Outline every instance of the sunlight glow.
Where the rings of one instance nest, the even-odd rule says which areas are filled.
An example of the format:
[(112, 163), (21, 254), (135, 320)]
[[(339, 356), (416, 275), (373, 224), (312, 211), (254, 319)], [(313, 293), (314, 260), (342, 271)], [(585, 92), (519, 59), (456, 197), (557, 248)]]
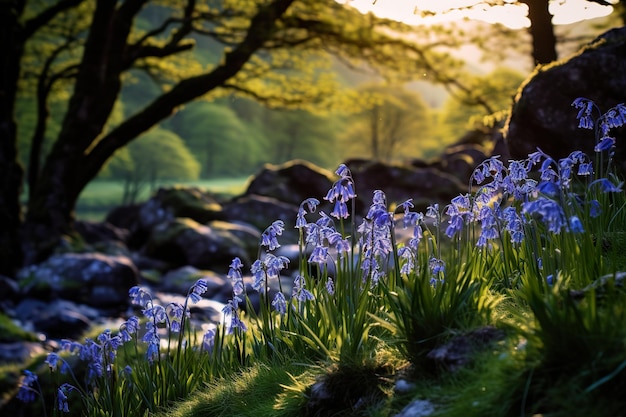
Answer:
[[(499, 23), (513, 29), (519, 29), (530, 26), (530, 22), (527, 16), (528, 9), (526, 5), (518, 3), (514, 0), (505, 0), (503, 5), (495, 6), (488, 6), (484, 1), (472, 0), (336, 0), (355, 8), (363, 13), (372, 12), (378, 16), (395, 20), (414, 25), (429, 25), (461, 20), (465, 19), (478, 20), (490, 23)], [(554, 15), (553, 23), (558, 25), (572, 23), (583, 20), (606, 16), (612, 12), (612, 6), (604, 6), (584, 0), (561, 0), (550, 2), (550, 12)]]

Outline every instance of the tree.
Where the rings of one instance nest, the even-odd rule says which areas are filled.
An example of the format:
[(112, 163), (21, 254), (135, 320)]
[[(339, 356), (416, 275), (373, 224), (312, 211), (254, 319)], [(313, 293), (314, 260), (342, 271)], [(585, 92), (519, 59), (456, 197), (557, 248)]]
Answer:
[(357, 146), (351, 148), (352, 156), (362, 156), (363, 151), (368, 152), (370, 157), (374, 159), (389, 162), (399, 157), (416, 156), (416, 152), (411, 152), (410, 148), (418, 149), (420, 139), (427, 136), (428, 120), (429, 120), (427, 107), (419, 95), (398, 87), (391, 87), (383, 85), (371, 85), (362, 88), (360, 95), (363, 101), (367, 103), (365, 110), (357, 114), (351, 128), (347, 132), (346, 141)]
[[(79, 194), (115, 152), (168, 117), (184, 104), (209, 94), (217, 96), (235, 92), (274, 106), (297, 106), (306, 103), (319, 104), (332, 97), (336, 105), (335, 85), (321, 73), (310, 68), (311, 56), (331, 53), (350, 65), (365, 65), (376, 70), (410, 73), (427, 72), (441, 80), (454, 80), (454, 76), (442, 76), (447, 68), (459, 68), (447, 56), (436, 51), (437, 40), (426, 46), (399, 36), (414, 30), (399, 23), (359, 13), (332, 0), (225, 0), (219, 3), (190, 0), (53, 0), (30, 4), (25, 0), (7, 0), (0, 3), (0, 102), (0, 164), (3, 168), (0, 185), (0, 273), (11, 274), (18, 265), (38, 262), (50, 254), (62, 236), (73, 233), (73, 211)], [(20, 202), (24, 174), (17, 157), (17, 129), (15, 114), (18, 86), (24, 86), (20, 93), (33, 95), (37, 103), (37, 127), (31, 141), (28, 183), (30, 191), (24, 218)], [(161, 87), (161, 92), (117, 125), (111, 125), (109, 121), (114, 106), (134, 70), (145, 70)], [(46, 135), (50, 99), (55, 92), (68, 94), (66, 111), (49, 152), (41, 159), (41, 142)], [(212, 38), (213, 44), (222, 46), (218, 61), (206, 66), (190, 60), (180, 62), (195, 46), (194, 37)], [(46, 53), (36, 52), (37, 47), (46, 47)], [(159, 11), (166, 11), (166, 17), (161, 19)]]
[(124, 148), (120, 149), (110, 161), (107, 168), (112, 178), (124, 180), (124, 190), (122, 203), (127, 204), (135, 202), (141, 191), (147, 186), (154, 190), (157, 181), (174, 179), (187, 180), (197, 180), (200, 172), (200, 165), (185, 145), (184, 141), (177, 135), (170, 131), (160, 128), (156, 128), (144, 134)]
[[(483, 76), (476, 76), (466, 84), (488, 103), (490, 108), (496, 113), (510, 108), (517, 90), (524, 79), (524, 75), (514, 70), (502, 67), (495, 70)], [(484, 125), (483, 120), (486, 116), (493, 115), (486, 112), (484, 107), (473, 101), (467, 100), (462, 97), (450, 97), (444, 105), (441, 115), (441, 124), (444, 128), (441, 134), (443, 143), (451, 143), (459, 139), (467, 131)]]
[[(442, 13), (447, 13), (455, 10), (464, 9), (468, 9), (476, 7), (490, 7), (517, 4), (522, 4), (528, 7), (528, 17), (530, 24), (528, 31), (531, 37), (531, 54), (535, 64), (547, 64), (558, 59), (557, 48), (558, 39), (556, 35), (552, 21), (553, 16), (549, 9), (550, 3), (557, 0), (520, 0), (516, 1), (498, 0), (481, 0), (465, 6), (451, 8)], [(591, 3), (596, 3), (605, 6), (613, 6), (614, 4), (608, 1), (602, 0), (585, 0)], [(622, 17), (626, 0), (619, 0), (619, 5), (618, 12)], [(421, 10), (422, 15), (429, 15), (433, 13), (428, 10)], [(508, 32), (501, 27), (496, 29), (501, 32)], [(479, 39), (477, 43), (483, 42)], [(484, 35), (479, 35), (484, 38)]]

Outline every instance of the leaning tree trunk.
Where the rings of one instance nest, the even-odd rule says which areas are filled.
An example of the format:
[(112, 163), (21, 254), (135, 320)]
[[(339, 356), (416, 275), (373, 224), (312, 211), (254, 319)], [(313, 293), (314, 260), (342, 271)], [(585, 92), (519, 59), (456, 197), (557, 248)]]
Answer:
[(11, 275), (20, 262), (21, 258), (19, 247), (18, 232), (21, 221), (20, 197), (23, 178), (23, 171), (17, 160), (17, 133), (14, 115), (14, 106), (20, 70), (20, 62), (23, 52), (24, 42), (23, 29), (19, 21), (19, 15), (23, 7), (23, 2), (17, 1), (4, 1), (0, 6), (0, 69), (0, 134), (0, 274)]

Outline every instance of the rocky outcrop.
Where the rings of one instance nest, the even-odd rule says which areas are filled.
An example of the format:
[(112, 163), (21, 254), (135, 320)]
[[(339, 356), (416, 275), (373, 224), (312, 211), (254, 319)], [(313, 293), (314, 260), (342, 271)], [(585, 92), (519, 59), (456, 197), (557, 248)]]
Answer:
[[(607, 32), (582, 49), (579, 53), (565, 60), (549, 65), (537, 68), (520, 88), (505, 128), (505, 136), (512, 159), (522, 159), (539, 147), (545, 152), (555, 158), (563, 157), (575, 150), (580, 150), (592, 156), (595, 143), (593, 130), (579, 129), (576, 118), (578, 110), (570, 106), (577, 97), (583, 97), (593, 100), (603, 112), (617, 104), (626, 102), (626, 50), (626, 26)], [(626, 146), (624, 142), (624, 129), (620, 128), (611, 132), (617, 139), (616, 159), (624, 172), (624, 164), (626, 160)], [(595, 119), (599, 115), (594, 113)]]

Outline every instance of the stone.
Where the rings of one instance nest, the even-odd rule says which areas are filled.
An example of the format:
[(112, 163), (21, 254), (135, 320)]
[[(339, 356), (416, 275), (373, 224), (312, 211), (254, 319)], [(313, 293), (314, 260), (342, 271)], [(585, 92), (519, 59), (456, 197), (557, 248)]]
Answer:
[(321, 201), (334, 182), (334, 177), (331, 172), (316, 166), (309, 162), (301, 160), (295, 160), (279, 165), (266, 164), (260, 172), (254, 176), (247, 188), (245, 195), (257, 195), (274, 198), (277, 200), (297, 206), (306, 199), (311, 197), (316, 198)]
[(127, 304), (129, 288), (139, 283), (139, 271), (127, 256), (114, 256), (95, 253), (67, 253), (53, 255), (41, 264), (28, 266), (18, 271), (18, 281), (26, 295), (32, 295), (42, 298), (61, 298), (75, 301), (97, 307), (122, 307)]
[(409, 404), (399, 413), (394, 416), (397, 417), (427, 417), (433, 415), (435, 411), (435, 406), (430, 401), (426, 400), (418, 400), (413, 401)]
[(452, 175), (435, 168), (416, 168), (408, 166), (386, 164), (379, 162), (370, 162), (352, 167), (348, 165), (351, 170), (354, 179), (357, 196), (357, 213), (365, 215), (372, 201), (372, 197), (375, 190), (381, 190), (386, 194), (388, 204), (401, 203), (412, 198), (417, 210), (423, 210), (432, 203), (448, 204), (452, 198), (461, 193), (467, 192), (468, 187)]
[[(593, 100), (603, 112), (620, 103), (626, 102), (626, 79), (623, 75), (626, 71), (626, 27), (609, 30), (584, 47), (576, 54), (567, 59), (548, 65), (538, 67), (520, 87), (505, 127), (504, 134), (512, 159), (524, 159), (539, 146), (545, 153), (556, 159), (565, 157), (573, 151), (580, 150), (593, 158), (595, 142), (594, 131), (578, 128), (577, 114), (578, 110), (570, 105), (576, 98), (583, 97)], [(616, 137), (616, 150), (615, 159), (621, 171), (625, 173), (626, 153), (624, 128), (612, 129), (610, 135)]]
[(461, 334), (454, 337), (446, 343), (433, 349), (427, 354), (427, 358), (433, 361), (439, 367), (454, 371), (470, 363), (473, 354), (477, 351), (485, 348), (499, 340), (504, 339), (504, 332), (492, 326), (486, 326), (471, 331), (465, 334)]
[(244, 262), (249, 263), (250, 261), (241, 241), (229, 228), (217, 223), (210, 226), (201, 224), (189, 218), (177, 218), (160, 224), (153, 228), (145, 249), (145, 255), (168, 262), (174, 267), (179, 267), (189, 265), (202, 269), (210, 269), (219, 272), (226, 272), (233, 258), (238, 257)]

